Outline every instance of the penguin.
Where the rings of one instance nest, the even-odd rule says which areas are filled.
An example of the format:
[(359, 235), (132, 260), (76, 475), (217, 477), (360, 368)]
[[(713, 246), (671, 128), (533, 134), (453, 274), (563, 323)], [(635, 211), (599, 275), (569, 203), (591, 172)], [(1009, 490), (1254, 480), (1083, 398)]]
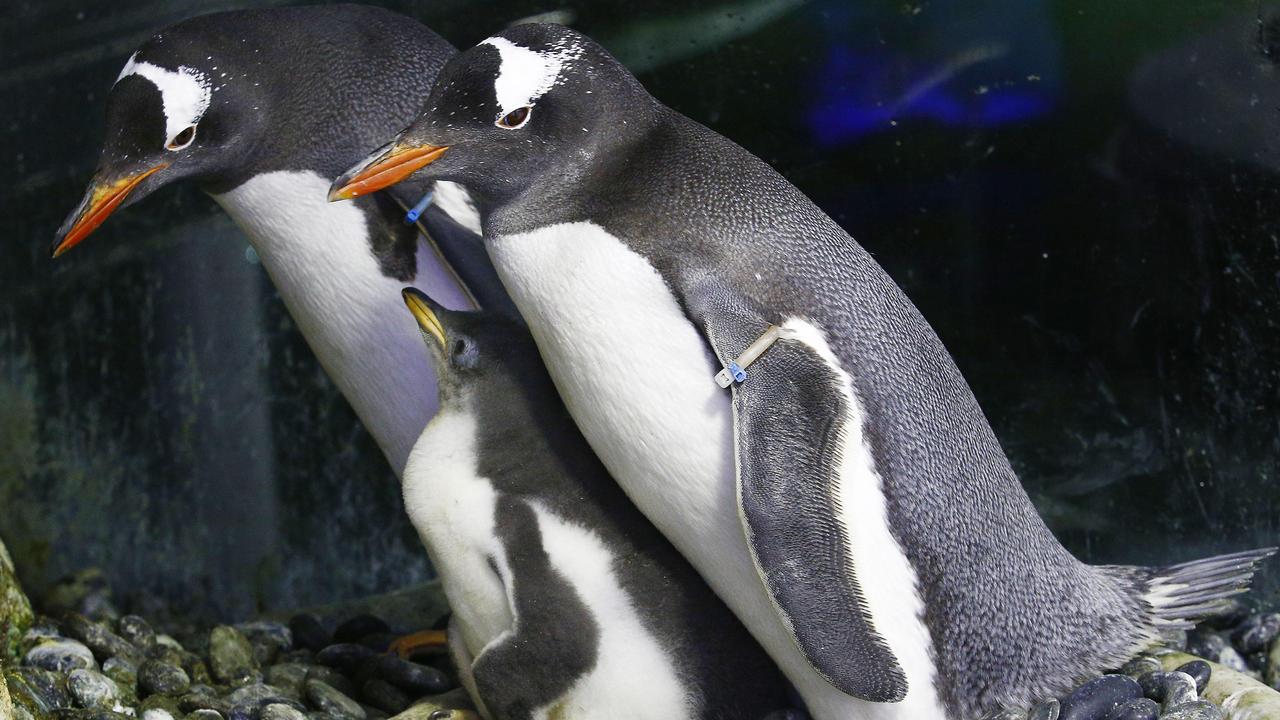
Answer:
[(1167, 567), (1091, 566), (1072, 557), (1039, 518), (956, 364), (913, 304), (861, 246), (775, 170), (729, 140), (664, 106), (598, 44), (564, 26), (532, 25), (507, 29), (448, 61), (417, 121), (334, 181), (332, 199), (365, 195), (406, 176), (461, 182), (478, 202), (489, 257), (528, 325), (567, 408), (610, 473), (642, 511), (689, 560), (779, 664), (817, 719), (972, 719), (1002, 708), (1025, 708), (1160, 642), (1161, 632), (1182, 628), (1227, 606), (1273, 549), (1249, 551)]
[(785, 686), (775, 665), (681, 556), (628, 500), (590, 449), (560, 401), (529, 333), (516, 318), (494, 313), (450, 311), (412, 287), (403, 296), (422, 333), (437, 371), (440, 407), (412, 451), (402, 480), (405, 505), (432, 559), (454, 611), (448, 633), (453, 657), (471, 697), (489, 718), (635, 719), (760, 718), (786, 707)]
[[(452, 307), (510, 307), (478, 238), (478, 219), (466, 192), (451, 183), (415, 183), (398, 198), (374, 197), (345, 208), (324, 201), (331, 177), (363, 156), (368, 147), (407, 125), (427, 96), (420, 79), (434, 76), (456, 49), (410, 17), (355, 4), (223, 12), (195, 17), (160, 31), (129, 57), (107, 97), (105, 141), (97, 171), (84, 198), (59, 229), (52, 249), (55, 258), (73, 248), (114, 212), (172, 183), (190, 179), (211, 195), (245, 233), (310, 347), (376, 440), (397, 477), (436, 404), (431, 367), (421, 352), (416, 330), (399, 309), (401, 288), (411, 281)], [(403, 205), (411, 205), (434, 187), (434, 203), (422, 220), (433, 243), (404, 221)]]

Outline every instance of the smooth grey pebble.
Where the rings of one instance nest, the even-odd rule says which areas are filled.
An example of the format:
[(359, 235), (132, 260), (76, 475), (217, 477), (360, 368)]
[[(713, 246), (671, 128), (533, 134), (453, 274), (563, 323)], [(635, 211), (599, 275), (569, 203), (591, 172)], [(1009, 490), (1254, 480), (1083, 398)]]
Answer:
[(94, 655), (88, 647), (76, 640), (62, 639), (34, 646), (24, 655), (23, 664), (55, 672), (67, 672), (76, 668), (97, 669), (98, 665)]
[(120, 694), (119, 689), (114, 682), (105, 676), (92, 670), (79, 668), (70, 672), (66, 678), (68, 690), (77, 705), (83, 708), (112, 708)]
[(1118, 707), (1105, 716), (1105, 720), (1157, 720), (1160, 714), (1160, 706), (1153, 700), (1146, 698), (1139, 698), (1128, 702)]
[(1098, 720), (1117, 707), (1129, 701), (1142, 697), (1142, 691), (1137, 681), (1126, 675), (1113, 675), (1105, 675), (1085, 683), (1061, 700), (1061, 711), (1058, 720)]
[(1177, 671), (1166, 673), (1164, 680), (1164, 696), (1161, 701), (1162, 709), (1166, 712), (1173, 708), (1186, 703), (1194, 702), (1199, 699), (1195, 681), (1188, 673)]

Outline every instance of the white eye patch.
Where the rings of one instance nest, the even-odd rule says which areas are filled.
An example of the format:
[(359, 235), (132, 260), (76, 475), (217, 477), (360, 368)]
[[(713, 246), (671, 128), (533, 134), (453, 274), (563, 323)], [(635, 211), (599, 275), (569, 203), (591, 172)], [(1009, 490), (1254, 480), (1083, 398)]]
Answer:
[(495, 47), (500, 54), (500, 64), (494, 87), (500, 111), (497, 117), (502, 117), (521, 107), (531, 106), (543, 95), (557, 84), (565, 64), (581, 55), (580, 47), (568, 45), (548, 51), (536, 51), (515, 44), (505, 38), (491, 37), (480, 44)]
[(136, 61), (136, 52), (125, 65), (116, 82), (130, 75), (137, 75), (153, 83), (161, 93), (166, 125), (165, 145), (171, 144), (180, 132), (198, 122), (209, 107), (212, 93), (212, 85), (202, 72), (185, 66), (180, 66), (175, 72), (143, 61)]

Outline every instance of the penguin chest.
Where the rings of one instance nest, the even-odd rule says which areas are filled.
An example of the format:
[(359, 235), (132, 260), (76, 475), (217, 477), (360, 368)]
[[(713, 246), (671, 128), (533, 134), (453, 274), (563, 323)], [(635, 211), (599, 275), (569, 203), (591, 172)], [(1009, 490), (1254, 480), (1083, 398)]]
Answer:
[(492, 482), (478, 473), (475, 418), (468, 412), (446, 409), (433, 418), (410, 454), (403, 477), (402, 488), (406, 509), (438, 572), (454, 615), (453, 624), (462, 635), (462, 642), (472, 657), (512, 628), (513, 620), (503, 579), (505, 556), (494, 524), (498, 494)]
[(619, 575), (617, 554), (597, 533), (555, 514), (533, 496), (505, 493), (477, 471), (476, 419), (472, 414), (447, 406), (428, 426), (411, 454), (404, 478), (405, 506), (436, 566), (454, 614), (452, 625), (473, 661), (471, 671), (487, 708), (534, 708), (533, 718), (586, 720), (600, 717), (675, 720), (694, 717), (691, 694), (677, 672), (679, 661), (647, 627)]
[(657, 271), (642, 257), (593, 223), (569, 223), (490, 240), (490, 254), (507, 289), (528, 322), (546, 364), (568, 408), (594, 450), (645, 514), (680, 548), (705, 547), (710, 554), (744, 544), (736, 527), (731, 398), (713, 382), (717, 366), (700, 336)]
[[(310, 172), (277, 171), (255, 176), (229, 192), (213, 197), (247, 234), (293, 318), (326, 371), (381, 446), (396, 472), (400, 472), (414, 442), (436, 408), (435, 378), (415, 325), (404, 311), (400, 292), (407, 282), (385, 275), (372, 251), (370, 225), (363, 209), (351, 203), (327, 203), (328, 180)], [(419, 246), (415, 285), (449, 307), (468, 307), (467, 298), (430, 248)]]

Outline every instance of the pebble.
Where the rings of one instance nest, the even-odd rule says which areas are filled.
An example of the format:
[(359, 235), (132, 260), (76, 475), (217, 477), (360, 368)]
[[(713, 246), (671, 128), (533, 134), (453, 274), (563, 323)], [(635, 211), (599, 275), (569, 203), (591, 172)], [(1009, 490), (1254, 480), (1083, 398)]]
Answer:
[(316, 653), (333, 642), (332, 636), (328, 633), (315, 615), (305, 614), (299, 614), (291, 618), (288, 625), (293, 637), (295, 646), (308, 649)]
[(281, 704), (268, 704), (260, 711), (260, 720), (306, 720), (306, 715), (302, 712), (289, 705)]
[(56, 623), (52, 620), (43, 616), (37, 616), (31, 627), (23, 634), (22, 641), (24, 649), (44, 642), (60, 640), (64, 639)]
[(333, 687), (317, 680), (308, 680), (305, 685), (305, 694), (308, 701), (317, 709), (341, 720), (366, 720), (367, 714), (360, 704)]
[(220, 682), (229, 684), (238, 681), (242, 681), (257, 669), (252, 647), (248, 640), (234, 628), (226, 625), (215, 627), (209, 634), (209, 669), (214, 678)]
[(78, 641), (66, 639), (59, 639), (36, 645), (24, 655), (23, 664), (55, 672), (65, 672), (75, 669), (98, 669), (98, 663), (90, 649)]
[(76, 613), (69, 613), (62, 619), (62, 626), (67, 635), (83, 643), (98, 657), (103, 660), (115, 656), (120, 656), (130, 659), (140, 658), (141, 654), (133, 645), (101, 624)]
[(390, 647), (400, 636), (394, 633), (375, 633), (362, 637), (358, 643), (379, 653), (384, 653), (388, 651)]
[(383, 679), (415, 697), (442, 693), (452, 687), (453, 683), (445, 673), (437, 669), (388, 655), (376, 655), (365, 663), (364, 670), (374, 677)]
[(104, 674), (119, 684), (131, 687), (136, 685), (137, 668), (130, 661), (117, 657), (112, 657), (103, 663), (101, 670)]
[(59, 675), (50, 671), (32, 667), (20, 667), (9, 670), (5, 676), (11, 701), (14, 707), (22, 706), (36, 716), (43, 716), (59, 708), (71, 708), (72, 701)]
[(1218, 662), (1224, 651), (1231, 647), (1229, 643), (1222, 634), (1203, 628), (1197, 628), (1189, 634), (1187, 649), (1192, 654), (1213, 661)]
[(141, 720), (175, 720), (174, 715), (168, 710), (160, 708), (154, 708), (143, 711), (141, 715)]
[(158, 660), (148, 660), (139, 668), (137, 676), (138, 686), (144, 695), (158, 694), (174, 696), (179, 695), (187, 691), (191, 684), (190, 679), (185, 670), (180, 667)]
[(1033, 707), (1027, 717), (1027, 720), (1058, 720), (1060, 716), (1061, 710), (1060, 702), (1056, 699), (1049, 699), (1038, 704)]
[(324, 665), (338, 669), (344, 672), (352, 672), (361, 666), (366, 661), (377, 656), (376, 652), (362, 645), (351, 643), (340, 643), (327, 646), (317, 653), (316, 661)]
[(1217, 661), (1220, 664), (1233, 670), (1244, 673), (1249, 673), (1251, 669), (1243, 658), (1233, 647), (1227, 646), (1221, 653)]
[(185, 716), (185, 720), (223, 720), (223, 714), (214, 709), (198, 709), (191, 712)]
[(152, 695), (145, 699), (139, 704), (138, 709), (143, 712), (154, 710), (161, 710), (167, 713), (172, 717), (176, 718), (180, 718), (185, 715), (176, 699), (168, 696), (158, 695)]
[(1142, 690), (1143, 695), (1147, 698), (1157, 702), (1162, 701), (1164, 696), (1164, 680), (1166, 672), (1162, 670), (1157, 670), (1146, 673), (1138, 678), (1139, 685)]
[(67, 675), (67, 688), (75, 703), (82, 708), (97, 708), (114, 709), (120, 694), (120, 689), (111, 679), (95, 671), (86, 669), (75, 669)]
[(1136, 680), (1125, 675), (1104, 675), (1085, 683), (1061, 700), (1061, 711), (1058, 720), (1095, 720), (1102, 717), (1124, 703), (1142, 696), (1142, 691)]
[(1206, 662), (1202, 660), (1194, 660), (1180, 666), (1175, 670), (1188, 674), (1195, 682), (1197, 693), (1203, 693), (1209, 682), (1212, 670), (1210, 665)]
[(121, 637), (139, 649), (146, 650), (156, 643), (156, 635), (154, 630), (146, 620), (136, 615), (126, 615), (117, 622), (117, 630)]
[(1138, 698), (1127, 702), (1115, 708), (1112, 712), (1105, 716), (1105, 720), (1157, 720), (1160, 713), (1160, 706), (1153, 700), (1146, 698)]
[(230, 693), (226, 698), (233, 706), (246, 706), (251, 707), (255, 710), (269, 704), (299, 704), (301, 697), (297, 693), (269, 685), (258, 683), (239, 688)]
[(1189, 703), (1183, 704), (1166, 711), (1160, 716), (1160, 720), (1223, 720), (1223, 712), (1215, 705), (1206, 701), (1196, 701)]
[(279, 655), (290, 650), (293, 645), (292, 632), (283, 624), (265, 621), (258, 621), (235, 625), (236, 629), (249, 640), (253, 648), (255, 659), (260, 666), (265, 666), (275, 662)]
[(353, 617), (340, 624), (333, 633), (333, 638), (336, 643), (355, 643), (367, 636), (375, 634), (390, 633), (391, 629), (387, 623), (380, 618), (369, 614), (362, 614)]
[(1139, 655), (1128, 662), (1120, 669), (1120, 673), (1136, 679), (1145, 674), (1162, 670), (1162, 664), (1155, 658), (1148, 655)]
[(264, 672), (264, 679), (269, 684), (289, 691), (300, 696), (308, 673), (308, 666), (296, 663), (281, 663), (267, 668)]
[(361, 698), (370, 705), (393, 715), (402, 712), (410, 706), (413, 698), (395, 686), (383, 680), (374, 678), (365, 682), (361, 688)]
[[(357, 691), (356, 686), (343, 674), (329, 667), (317, 665), (308, 668), (307, 680), (317, 680), (337, 689), (349, 696), (354, 696)], [(305, 693), (305, 681), (303, 690)]]
[(1241, 653), (1247, 654), (1263, 651), (1280, 633), (1280, 613), (1266, 613), (1249, 617), (1231, 633), (1231, 641)]
[(1166, 673), (1164, 679), (1164, 695), (1161, 701), (1162, 708), (1165, 712), (1184, 704), (1197, 701), (1199, 699), (1195, 681), (1191, 676), (1184, 672), (1175, 671)]
[(155, 637), (155, 643), (160, 646), (167, 647), (179, 651), (183, 651), (185, 648), (174, 638), (166, 634), (157, 634)]

